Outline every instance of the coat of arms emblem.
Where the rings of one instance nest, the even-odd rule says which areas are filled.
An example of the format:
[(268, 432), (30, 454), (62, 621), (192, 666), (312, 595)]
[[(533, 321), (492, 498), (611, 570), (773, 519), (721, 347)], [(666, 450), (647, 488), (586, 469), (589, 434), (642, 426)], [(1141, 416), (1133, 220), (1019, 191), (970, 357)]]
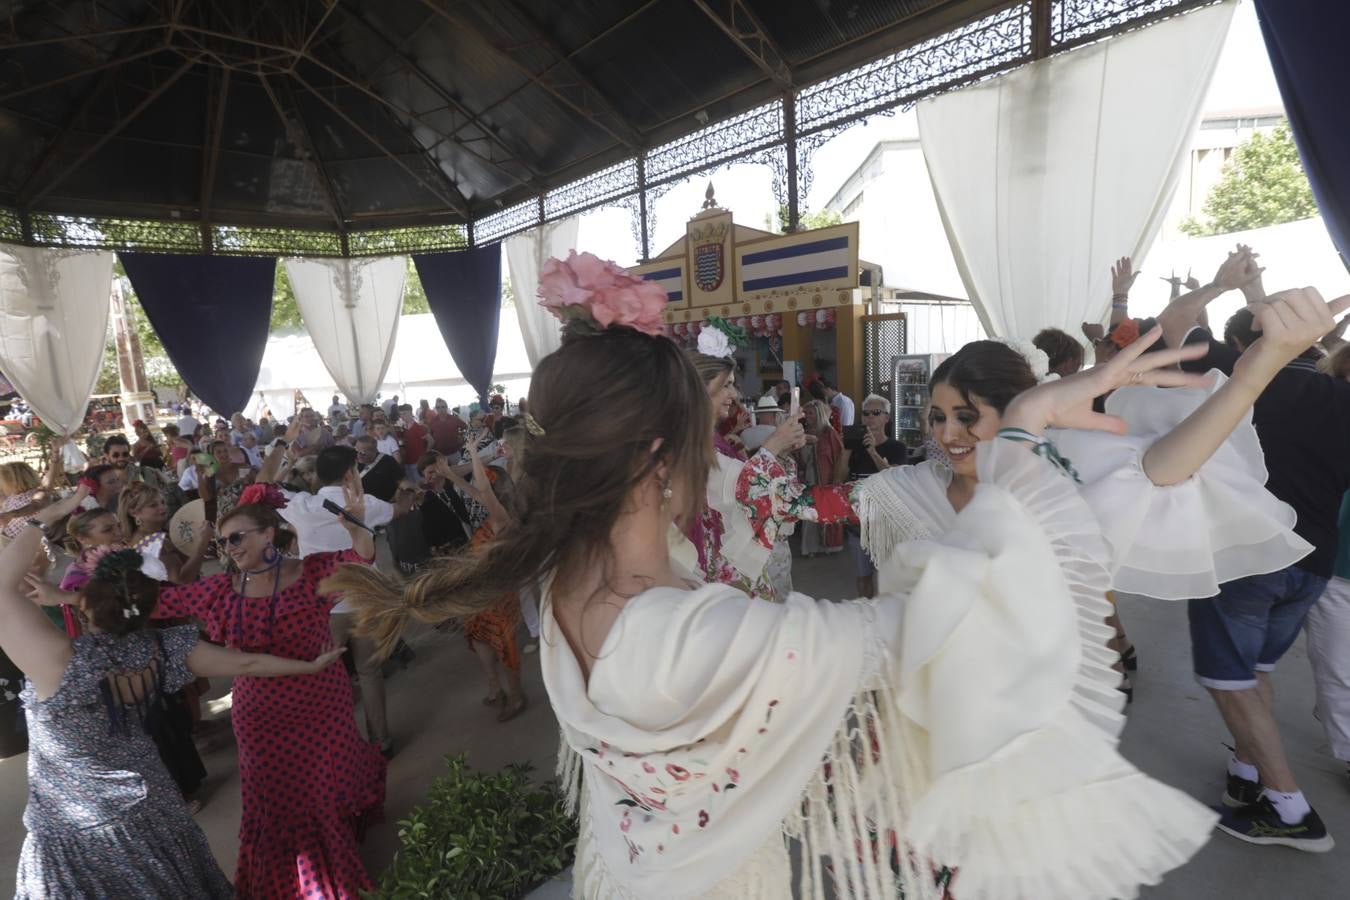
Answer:
[(717, 291), (723, 284), (726, 274), (726, 250), (729, 227), (725, 222), (690, 229), (690, 236), (693, 246), (693, 282), (702, 292), (709, 293)]
[(695, 282), (702, 291), (711, 293), (721, 286), (725, 273), (724, 245), (720, 242), (697, 245), (695, 249)]

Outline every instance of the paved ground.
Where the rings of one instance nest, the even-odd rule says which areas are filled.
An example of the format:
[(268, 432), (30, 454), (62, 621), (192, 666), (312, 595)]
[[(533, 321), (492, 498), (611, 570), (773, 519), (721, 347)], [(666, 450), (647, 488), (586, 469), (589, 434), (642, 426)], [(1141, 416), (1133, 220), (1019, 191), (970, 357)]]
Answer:
[[(556, 753), (556, 728), (541, 686), (536, 656), (526, 656), (526, 688), (533, 705), (518, 719), (500, 726), (478, 701), (483, 689), (475, 662), (458, 637), (421, 630), (411, 640), (419, 655), (407, 671), (394, 672), (389, 681), (389, 716), (400, 751), (390, 765), (386, 823), (372, 831), (362, 853), (371, 871), (379, 871), (390, 860), (397, 843), (395, 823), (422, 797), (446, 754), (466, 752), (472, 765), (486, 769), (524, 760), (549, 773)], [(1297, 777), (1342, 845), (1327, 855), (1311, 856), (1280, 848), (1254, 848), (1217, 834), (1194, 860), (1158, 886), (1142, 892), (1147, 900), (1230, 900), (1234, 898), (1329, 900), (1350, 896), (1350, 793), (1339, 765), (1325, 753), (1325, 740), (1312, 715), (1312, 686), (1307, 660), (1300, 644), (1276, 673), (1281, 723)], [(1147, 772), (1207, 802), (1216, 802), (1222, 787), (1225, 732), (1212, 704), (1191, 678), (1184, 606), (1126, 598), (1120, 608), (1141, 658), (1134, 705), (1124, 741), (1125, 754)], [(234, 868), (239, 810), (238, 779), (233, 743), (227, 730), (218, 727), (205, 758), (210, 773), (208, 806), (197, 816), (227, 874)], [(12, 826), (0, 832), (0, 897), (12, 894), (14, 869), (24, 833), (19, 824), (26, 789), (25, 756), (0, 762), (0, 807)], [(843, 559), (797, 561), (797, 589), (819, 596), (842, 596), (851, 593), (852, 578)], [(566, 885), (558, 882), (536, 892), (537, 898), (566, 896)]]

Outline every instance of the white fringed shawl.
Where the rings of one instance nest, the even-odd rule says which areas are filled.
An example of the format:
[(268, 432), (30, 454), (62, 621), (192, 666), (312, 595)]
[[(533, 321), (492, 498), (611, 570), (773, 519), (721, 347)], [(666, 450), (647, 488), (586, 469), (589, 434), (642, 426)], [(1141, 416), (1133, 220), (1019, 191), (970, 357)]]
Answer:
[(1115, 752), (1120, 700), (1105, 648), (1105, 549), (1090, 513), (1067, 478), (1020, 447), (997, 441), (979, 448), (982, 486), (949, 535), (901, 549), (889, 574), (907, 592), (855, 603), (830, 604), (794, 594), (782, 605), (753, 602), (729, 586), (651, 590), (627, 602), (586, 683), (551, 614), (545, 617), (541, 656), (544, 678), (564, 735), (559, 774), (573, 803), (584, 795), (573, 895), (586, 898), (769, 897), (786, 873), (765, 871), (761, 849), (776, 834), (801, 842), (803, 865), (794, 894), (805, 898), (842, 897), (896, 898), (901, 885), (910, 900), (936, 897), (934, 867), (956, 868), (953, 891), (962, 900), (1041, 900), (1128, 897), (1192, 855), (1207, 837), (1214, 817), (1202, 806), (1139, 773)]

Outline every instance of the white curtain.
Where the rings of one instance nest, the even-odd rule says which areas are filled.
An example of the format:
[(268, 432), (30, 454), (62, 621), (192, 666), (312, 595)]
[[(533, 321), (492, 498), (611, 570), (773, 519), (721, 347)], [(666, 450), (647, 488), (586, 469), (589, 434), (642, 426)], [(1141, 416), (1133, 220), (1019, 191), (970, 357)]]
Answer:
[[(296, 409), (294, 389), (275, 390), (259, 391), (263, 399), (263, 404), (272, 414), (274, 423), (286, 424), (294, 416)], [(319, 412), (323, 415), (327, 416), (327, 405), (323, 405)]]
[(70, 435), (82, 424), (107, 344), (114, 253), (2, 245), (0, 249), (0, 370), (43, 422), (55, 432)]
[(576, 248), (580, 217), (573, 216), (506, 239), (504, 245), (518, 319), (528, 358), (532, 368), (544, 357), (560, 347), (560, 323), (537, 303), (537, 293), (541, 267), (551, 257), (566, 257), (569, 251)]
[(1230, 0), (1109, 40), (1043, 60), (1002, 77), (921, 103), (918, 108), (921, 141), (944, 223), (964, 283), (990, 335), (1030, 338), (1043, 327), (1055, 326), (1076, 335), (1083, 321), (1104, 321), (1110, 305), (1110, 263), (1126, 253), (1141, 261), (1158, 231), (1189, 148), (1236, 3)]
[(334, 382), (351, 403), (373, 403), (392, 356), (402, 302), (407, 263), (403, 256), (362, 259), (285, 259), (285, 264), (305, 326)]

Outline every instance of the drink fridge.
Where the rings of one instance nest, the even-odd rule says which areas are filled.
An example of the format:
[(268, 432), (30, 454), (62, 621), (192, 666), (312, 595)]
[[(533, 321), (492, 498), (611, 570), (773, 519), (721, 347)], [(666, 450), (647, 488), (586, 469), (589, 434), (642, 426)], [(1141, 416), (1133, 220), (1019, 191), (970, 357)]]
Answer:
[(928, 354), (900, 355), (893, 358), (891, 386), (892, 420), (895, 438), (913, 450), (921, 448), (927, 435), (926, 416), (931, 397), (928, 385), (933, 372), (950, 354)]

